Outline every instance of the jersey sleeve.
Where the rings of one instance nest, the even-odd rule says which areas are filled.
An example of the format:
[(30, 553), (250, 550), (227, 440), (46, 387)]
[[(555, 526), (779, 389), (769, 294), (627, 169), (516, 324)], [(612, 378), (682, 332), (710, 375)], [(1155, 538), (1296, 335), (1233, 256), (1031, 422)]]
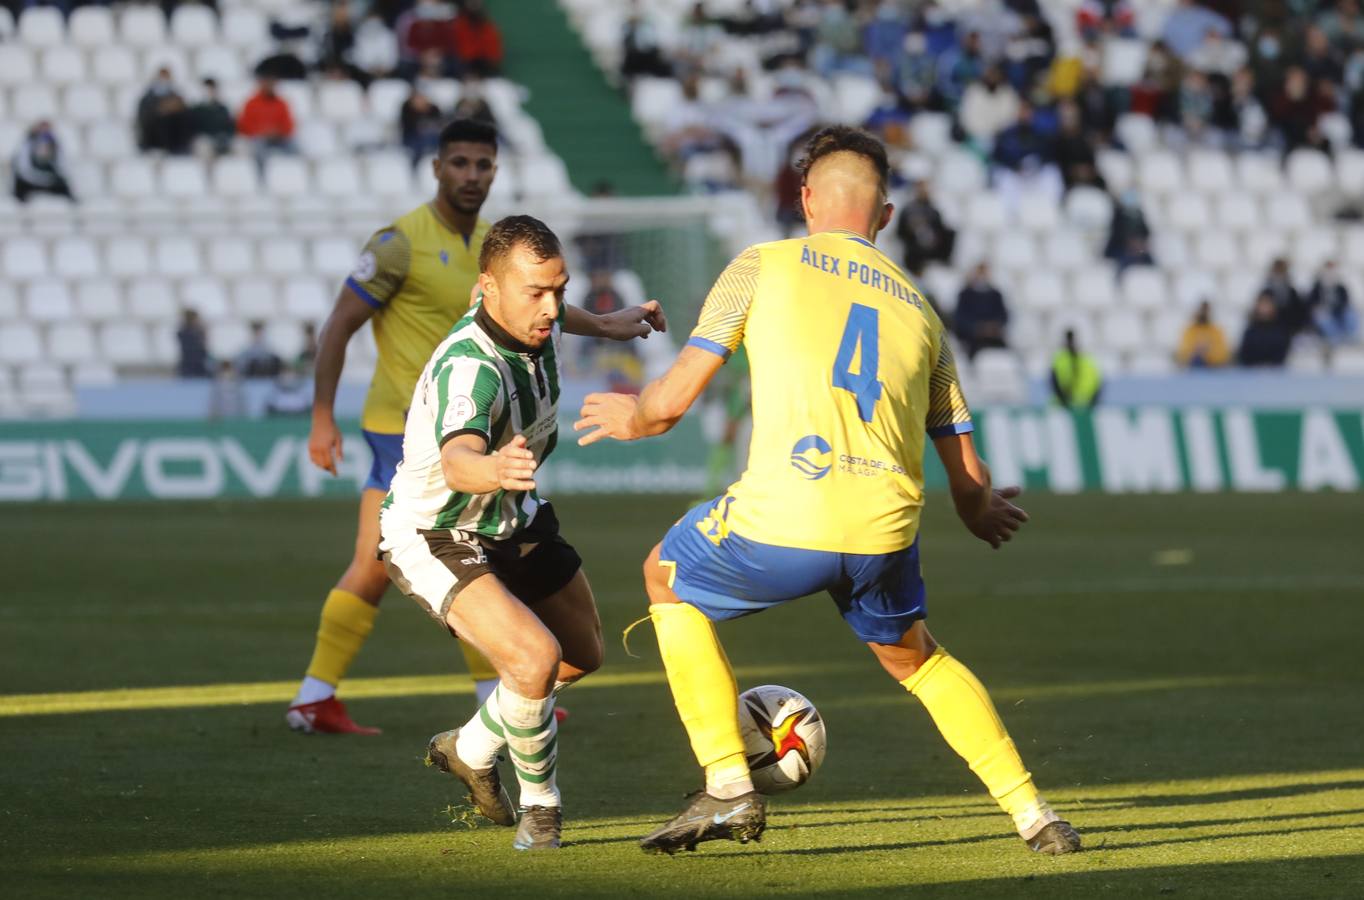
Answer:
[(436, 374), (435, 383), (437, 404), (435, 422), (437, 444), (443, 446), (449, 439), (466, 434), (479, 435), (491, 444), (492, 423), (501, 415), (503, 403), (500, 374), (493, 364), (470, 358), (455, 358)]
[(974, 430), (969, 407), (961, 387), (953, 353), (946, 332), (940, 328), (938, 357), (930, 376), (929, 389), (929, 408), (926, 420), (927, 433), (932, 438), (968, 433)]
[(760, 269), (760, 255), (757, 247), (749, 247), (733, 260), (721, 274), (703, 304), (698, 323), (687, 344), (712, 352), (726, 359), (739, 347), (742, 341), (750, 307), (756, 291)]
[(395, 228), (385, 228), (374, 234), (366, 244), (345, 284), (363, 300), (376, 309), (381, 309), (400, 291), (407, 277), (412, 256), (410, 240), (403, 232)]

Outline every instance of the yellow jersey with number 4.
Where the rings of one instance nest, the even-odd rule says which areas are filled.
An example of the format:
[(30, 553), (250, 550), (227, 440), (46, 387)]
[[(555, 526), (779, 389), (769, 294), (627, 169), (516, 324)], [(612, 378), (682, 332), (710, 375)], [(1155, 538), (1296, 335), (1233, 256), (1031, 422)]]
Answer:
[(857, 554), (883, 554), (904, 548), (915, 540), (923, 497), (925, 435), (961, 434), (973, 428), (943, 324), (909, 278), (870, 242), (851, 232), (837, 231), (751, 246), (729, 264), (707, 298), (689, 344), (727, 357), (743, 343), (751, 370), (753, 431), (747, 468), (706, 523), (716, 538), (731, 531), (757, 542), (795, 548)]
[(360, 298), (377, 310), (372, 320), (377, 352), (376, 367), (362, 413), (362, 429), (378, 433), (402, 434), (407, 410), (417, 381), (432, 352), (468, 310), (471, 292), (479, 274), (478, 260), (489, 223), (480, 219), (468, 240), (440, 218), (428, 202), (401, 217), (371, 236), (346, 283)]

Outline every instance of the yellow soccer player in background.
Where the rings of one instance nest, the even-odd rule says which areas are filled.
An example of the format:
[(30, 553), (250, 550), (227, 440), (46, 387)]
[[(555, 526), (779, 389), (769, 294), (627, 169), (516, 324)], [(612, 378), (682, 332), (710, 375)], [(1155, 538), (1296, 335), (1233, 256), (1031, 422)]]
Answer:
[(646, 588), (669, 685), (706, 783), (680, 814), (640, 842), (644, 849), (670, 853), (710, 839), (756, 839), (766, 826), (766, 799), (753, 788), (737, 716), (737, 685), (713, 624), (827, 590), (844, 618), (892, 677), (925, 705), (941, 733), (997, 800), (1031, 850), (1052, 854), (1079, 851), (1080, 837), (1040, 796), (984, 687), (966, 667), (935, 642), (925, 626), (926, 594), (920, 570), (918, 531), (924, 496), (923, 459), (927, 434), (945, 465), (958, 514), (971, 532), (997, 549), (1028, 517), (1009, 501), (1019, 489), (993, 490), (988, 469), (973, 449), (971, 419), (942, 322), (911, 281), (872, 242), (893, 213), (887, 199), (888, 161), (882, 144), (857, 129), (832, 126), (812, 137), (803, 166), (802, 202), (811, 236), (749, 247), (728, 266), (704, 304), (696, 330), (669, 372), (637, 396), (590, 394), (575, 429), (596, 429), (581, 439), (585, 445), (603, 437), (632, 440), (666, 432), (680, 419), (741, 341), (747, 349), (752, 381), (753, 434), (747, 470), (724, 495), (695, 508), (673, 527), (645, 561)]
[[(351, 563), (324, 601), (313, 657), (286, 718), (292, 729), (308, 732), (375, 734), (380, 730), (356, 725), (336, 696), (337, 688), (370, 633), (389, 579), (377, 555), (380, 507), (401, 457), (405, 417), (416, 382), (432, 351), (469, 309), (471, 294), (479, 276), (478, 259), (489, 224), (479, 217), (497, 170), (497, 131), (491, 124), (463, 118), (449, 123), (441, 133), (433, 171), (438, 188), (434, 198), (372, 235), (341, 290), (319, 339), (309, 451), (312, 463), (334, 474), (345, 449), (334, 416), (334, 401), (349, 339), (371, 318), (379, 358), (363, 409), (361, 426), (374, 461), (361, 495), (356, 541)], [(496, 673), (477, 651), (461, 643), (481, 703), (497, 684)]]

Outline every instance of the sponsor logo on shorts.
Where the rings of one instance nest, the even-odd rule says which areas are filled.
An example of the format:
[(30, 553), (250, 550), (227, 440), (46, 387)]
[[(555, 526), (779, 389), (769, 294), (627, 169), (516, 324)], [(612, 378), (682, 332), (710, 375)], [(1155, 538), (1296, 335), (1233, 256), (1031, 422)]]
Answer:
[(832, 465), (830, 444), (819, 435), (809, 435), (797, 441), (793, 447), (790, 458), (791, 464), (802, 477), (808, 480), (819, 480), (828, 474)]

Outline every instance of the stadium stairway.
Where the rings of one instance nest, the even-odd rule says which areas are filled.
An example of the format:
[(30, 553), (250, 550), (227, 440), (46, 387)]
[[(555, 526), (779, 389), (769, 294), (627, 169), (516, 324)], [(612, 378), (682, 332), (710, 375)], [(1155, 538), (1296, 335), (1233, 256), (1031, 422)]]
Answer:
[(676, 194), (678, 187), (633, 120), (627, 99), (607, 83), (556, 0), (494, 0), (487, 5), (502, 31), (506, 56), (505, 75), (531, 89), (526, 109), (541, 125), (548, 145), (566, 162), (574, 186), (586, 195), (600, 182), (610, 182), (618, 194), (637, 196)]

